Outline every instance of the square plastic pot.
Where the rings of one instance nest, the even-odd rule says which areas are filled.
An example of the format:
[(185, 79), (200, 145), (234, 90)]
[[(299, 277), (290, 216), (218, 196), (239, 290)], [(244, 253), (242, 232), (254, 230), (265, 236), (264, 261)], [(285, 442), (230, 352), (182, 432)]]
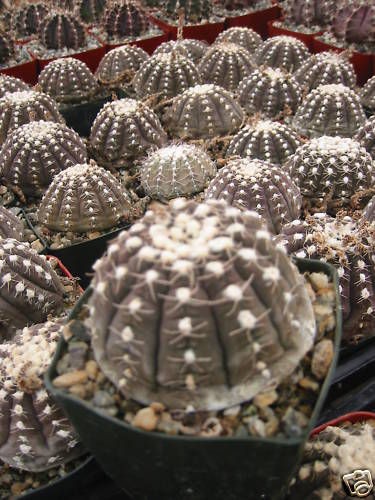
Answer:
[(268, 34), (268, 24), (269, 22), (279, 18), (281, 15), (281, 10), (279, 6), (276, 5), (269, 8), (249, 13), (244, 15), (231, 17), (230, 16), (226, 17), (225, 22), (225, 28), (236, 27), (247, 27), (252, 29), (261, 35), (263, 39), (267, 38)]
[[(61, 57), (72, 57), (80, 60), (87, 64), (87, 65), (92, 72), (95, 72), (98, 66), (100, 61), (104, 56), (106, 52), (106, 47), (103, 45), (98, 47), (84, 51), (66, 55)], [(38, 73), (42, 71), (44, 67), (52, 61), (59, 57), (56, 57), (45, 59), (32, 54), (35, 59), (37, 59)]]
[(4, 74), (18, 78), (31, 85), (36, 85), (38, 78), (38, 64), (36, 59), (32, 57), (32, 60), (23, 63), (12, 67), (4, 68), (0, 69), (0, 73)]
[(293, 31), (283, 27), (275, 25), (278, 21), (273, 20), (267, 22), (268, 30), (268, 34), (270, 37), (277, 36), (290, 36), (298, 39), (304, 43), (312, 53), (313, 48), (314, 40), (314, 36), (319, 36), (323, 34), (323, 31), (311, 34)]
[[(336, 270), (332, 266), (313, 260), (296, 260), (300, 271), (324, 272), (334, 278), (336, 286), (336, 311), (335, 354), (328, 374), (323, 384), (308, 427), (303, 435), (297, 438), (286, 438), (230, 437), (208, 438), (166, 435), (159, 433), (145, 432), (129, 425), (123, 421), (105, 415), (93, 408), (90, 404), (54, 387), (52, 381), (56, 375), (56, 365), (66, 349), (66, 342), (61, 338), (56, 354), (45, 379), (48, 389), (63, 408), (76, 429), (85, 446), (92, 452), (105, 472), (126, 492), (133, 498), (152, 500), (168, 499), (221, 500), (237, 500), (241, 498), (248, 500), (270, 499), (274, 500), (282, 498), (290, 480), (298, 466), (304, 445), (322, 407), (335, 368), (341, 336), (341, 317)], [(92, 290), (88, 289), (81, 298), (71, 316), (75, 318), (88, 299)]]
[[(224, 21), (220, 22), (212, 23), (207, 23), (195, 25), (185, 25), (183, 28), (183, 38), (191, 38), (208, 42), (210, 44), (214, 42), (217, 37), (224, 29), (225, 25)], [(177, 26), (162, 20), (155, 16), (151, 16), (152, 22), (161, 28), (164, 32), (169, 34), (169, 39), (176, 40), (177, 38)]]
[[(350, 57), (350, 61), (351, 61), (354, 67), (357, 77), (357, 81), (358, 85), (362, 86), (374, 73), (374, 60), (375, 56), (371, 53), (362, 53), (354, 51)], [(317, 37), (314, 37), (313, 44), (313, 53), (319, 53), (325, 51), (334, 51), (340, 53), (344, 51), (345, 49), (328, 44), (324, 42)]]
[(151, 37), (146, 38), (142, 38), (135, 40), (130, 41), (126, 43), (118, 44), (113, 44), (107, 43), (106, 48), (107, 52), (113, 49), (126, 44), (135, 45), (141, 48), (151, 55), (156, 49), (159, 45), (169, 40), (169, 33), (162, 33), (162, 34)]

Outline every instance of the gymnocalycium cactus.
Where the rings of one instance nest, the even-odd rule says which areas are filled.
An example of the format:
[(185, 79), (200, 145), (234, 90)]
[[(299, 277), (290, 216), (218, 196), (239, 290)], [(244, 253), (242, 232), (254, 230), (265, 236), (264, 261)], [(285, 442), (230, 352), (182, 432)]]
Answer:
[(62, 411), (46, 390), (43, 381), (43, 376), (51, 362), (64, 326), (61, 321), (48, 321), (18, 331), (12, 340), (0, 345), (0, 459), (13, 467), (36, 472), (42, 471), (55, 467), (79, 456), (83, 451), (77, 440), (74, 430)]
[(74, 16), (67, 12), (52, 11), (49, 15), (44, 18), (39, 30), (39, 38), (41, 42), (47, 49), (52, 50), (72, 49), (77, 50), (86, 45), (86, 37), (83, 24)]
[(335, 0), (286, 0), (282, 6), (286, 24), (299, 26), (303, 26), (311, 28), (320, 29), (329, 25), (332, 19), (337, 3)]
[(244, 158), (229, 161), (225, 167), (221, 169), (209, 185), (206, 192), (206, 199), (223, 199), (229, 204), (243, 210), (253, 210), (259, 214), (267, 224), (269, 231), (276, 234), (280, 232), (282, 226), (300, 216), (302, 201), (299, 189), (293, 182), (291, 177), (279, 167), (257, 159)]
[(299, 82), (302, 87), (306, 88), (308, 92), (316, 88), (320, 85), (335, 84), (342, 84), (353, 89), (356, 84), (356, 75), (353, 66), (347, 57), (333, 52), (323, 52), (311, 55), (293, 75), (295, 79)]
[(358, 131), (354, 138), (363, 145), (365, 149), (369, 152), (373, 159), (375, 160), (375, 116), (372, 116), (369, 120), (365, 122), (361, 128)]
[(299, 107), (292, 121), (292, 125), (298, 133), (311, 138), (326, 135), (348, 137), (353, 137), (357, 132), (359, 127), (364, 124), (366, 117), (361, 105), (359, 96), (351, 89), (341, 84), (330, 84), (328, 85), (320, 85), (309, 93)]
[(56, 174), (62, 170), (75, 164), (84, 162), (87, 158), (86, 146), (77, 133), (71, 129), (59, 123), (43, 121), (41, 120), (23, 125), (9, 134), (0, 152), (0, 177), (7, 184), (19, 187), (25, 195), (33, 197), (40, 197), (49, 185)]
[(358, 191), (371, 188), (375, 181), (375, 164), (370, 155), (358, 142), (350, 138), (323, 136), (314, 139), (299, 147), (287, 163), (285, 167), (300, 188), (302, 195), (314, 200), (321, 200), (328, 196), (333, 200), (338, 200), (345, 204), (349, 203), (351, 197)]
[(45, 257), (38, 255), (27, 243), (23, 243), (11, 238), (0, 240), (0, 324), (7, 329), (16, 328), (22, 328), (27, 325), (47, 320), (48, 314), (59, 314), (63, 307), (63, 297), (64, 291), (59, 278)]
[(138, 37), (147, 31), (149, 25), (149, 21), (146, 13), (139, 4), (131, 0), (116, 0), (108, 3), (103, 14), (102, 25), (109, 39), (112, 40), (121, 39), (125, 37)]
[(375, 5), (365, 0), (361, 0), (354, 2), (346, 2), (343, 7), (336, 12), (332, 22), (332, 33), (339, 41), (344, 41), (348, 44), (353, 44), (361, 46), (362, 50), (366, 43), (373, 48), (375, 40)]
[(0, 30), (0, 64), (3, 64), (7, 62), (14, 54), (14, 44), (13, 42), (6, 33)]
[(208, 154), (202, 149), (194, 145), (184, 144), (170, 145), (152, 152), (140, 167), (141, 183), (147, 195), (160, 200), (166, 200), (182, 196), (189, 196), (202, 191), (217, 172), (215, 164), (211, 160)]
[(92, 126), (90, 137), (90, 145), (94, 156), (99, 163), (117, 168), (125, 166), (127, 161), (138, 156), (144, 155), (149, 148), (154, 147), (162, 147), (167, 141), (167, 135), (163, 129), (157, 116), (152, 110), (140, 102), (133, 99), (124, 98), (105, 104), (97, 116)]
[(193, 63), (197, 64), (206, 52), (209, 46), (206, 41), (191, 39), (179, 39), (177, 40), (173, 40), (163, 43), (157, 47), (153, 54), (154, 55), (161, 53), (168, 53), (176, 51), (181, 55), (192, 61)]
[(279, 69), (276, 69), (264, 67), (264, 68), (255, 69), (250, 75), (241, 81), (237, 92), (239, 101), (243, 108), (251, 115), (259, 113), (266, 117), (275, 119), (296, 112), (302, 99), (303, 90), (299, 83), (289, 74)]
[(202, 82), (219, 85), (230, 91), (234, 92), (237, 88), (240, 82), (254, 70), (255, 66), (248, 51), (242, 47), (233, 43), (227, 42), (217, 44), (215, 43), (204, 55), (198, 67), (199, 72)]
[(232, 27), (220, 33), (216, 38), (215, 43), (230, 42), (241, 46), (244, 48), (252, 55), (255, 51), (263, 42), (262, 38), (258, 33), (251, 29), (246, 27)]
[(374, 76), (368, 80), (361, 90), (360, 94), (361, 100), (362, 105), (370, 111), (375, 111), (375, 76)]
[(304, 221), (297, 220), (285, 225), (279, 238), (280, 244), (285, 246), (289, 254), (304, 258), (319, 259), (332, 264), (337, 268), (340, 284), (340, 290), (343, 314), (343, 338), (347, 341), (355, 341), (360, 338), (373, 336), (375, 331), (375, 281), (374, 270), (375, 248), (374, 230), (367, 222), (355, 222), (352, 218), (338, 214), (335, 219), (321, 212), (309, 217)]
[(0, 205), (0, 239), (11, 238), (22, 242), (23, 238), (24, 228), (21, 219), (14, 214), (9, 210)]
[(219, 86), (211, 84), (193, 86), (175, 98), (169, 111), (167, 112), (166, 121), (172, 134), (181, 138), (204, 139), (230, 134), (238, 130), (244, 120), (244, 113), (241, 107), (230, 92)]
[(108, 0), (79, 0), (79, 10), (80, 16), (83, 21), (88, 24), (92, 24), (100, 22), (106, 5)]
[(108, 253), (95, 263), (95, 274), (92, 282), (93, 293), (88, 302), (90, 311), (89, 326), (91, 330), (94, 355), (103, 372), (125, 396), (147, 405), (156, 400), (171, 408), (202, 410), (215, 410), (246, 401), (269, 385), (270, 380), (277, 382), (292, 372), (312, 345), (315, 333), (315, 321), (310, 300), (298, 271), (282, 250), (277, 249), (258, 215), (252, 212), (243, 212), (222, 202), (214, 201), (202, 203), (177, 199), (155, 213), (149, 209), (139, 223), (120, 234), (108, 247)]
[(71, 102), (87, 100), (94, 96), (97, 92), (99, 88), (94, 76), (86, 64), (78, 59), (68, 57), (66, 58), (61, 58), (51, 61), (41, 72), (38, 78), (38, 82), (43, 91), (52, 97), (58, 102)]
[(32, 121), (45, 120), (65, 124), (65, 121), (59, 112), (55, 101), (47, 95), (43, 93), (30, 90), (31, 91), (20, 91), (6, 94), (0, 100), (0, 146), (4, 143), (9, 133), (21, 126)]
[(161, 12), (167, 16), (171, 17), (174, 19), (176, 19), (180, 9), (183, 9), (185, 22), (193, 24), (209, 19), (212, 11), (212, 3), (208, 0), (165, 0), (167, 1), (158, 2), (158, 4), (161, 8)]
[(126, 189), (111, 173), (92, 162), (72, 166), (60, 172), (54, 178), (42, 199), (38, 212), (38, 219), (41, 224), (53, 231), (60, 231), (65, 232), (70, 231), (80, 233), (88, 231), (98, 231), (112, 228), (121, 221), (128, 222), (132, 217), (131, 200)]
[(12, 93), (13, 92), (23, 91), (30, 90), (29, 86), (26, 83), (19, 79), (14, 77), (3, 74), (0, 74), (0, 98), (1, 98), (8, 92)]
[(48, 13), (48, 8), (46, 3), (39, 2), (37, 3), (30, 3), (24, 2), (13, 12), (12, 19), (12, 24), (17, 36), (21, 38), (30, 36), (39, 32), (39, 29), (44, 18)]
[(126, 83), (130, 81), (143, 63), (150, 57), (148, 55), (144, 50), (139, 47), (131, 45), (123, 45), (109, 51), (101, 60), (96, 71), (95, 76), (101, 84), (108, 85), (112, 85)]
[(199, 72), (193, 63), (187, 59), (174, 51), (170, 53), (163, 53), (151, 56), (148, 60), (143, 63), (135, 76), (133, 82), (133, 86), (138, 98), (141, 98), (157, 94), (162, 98), (172, 98), (200, 82)]
[(255, 54), (255, 59), (258, 65), (264, 65), (269, 67), (282, 69), (291, 73), (297, 70), (305, 61), (310, 55), (308, 49), (304, 43), (293, 37), (283, 35), (269, 38), (258, 48)]
[(280, 165), (286, 162), (290, 157), (302, 143), (301, 139), (295, 131), (283, 123), (266, 120), (257, 120), (254, 124), (248, 125), (243, 128), (234, 136), (229, 145), (226, 153), (226, 157), (237, 156), (263, 160), (271, 163)]

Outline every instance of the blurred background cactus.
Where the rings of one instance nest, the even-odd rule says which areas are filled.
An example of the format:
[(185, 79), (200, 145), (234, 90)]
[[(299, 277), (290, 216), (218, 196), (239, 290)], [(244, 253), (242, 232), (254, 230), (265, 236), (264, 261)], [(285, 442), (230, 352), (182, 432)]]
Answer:
[(345, 0), (344, 4), (335, 14), (332, 21), (332, 33), (339, 42), (349, 46), (353, 46), (358, 50), (362, 52), (374, 52), (375, 46), (375, 4), (366, 0), (358, 0), (354, 2)]
[(125, 37), (138, 37), (146, 32), (149, 26), (149, 21), (146, 13), (139, 4), (131, 0), (113, 0), (108, 3), (104, 11), (102, 19), (102, 25), (107, 35), (109, 40), (121, 39)]
[(285, 19), (285, 24), (293, 27), (303, 27), (303, 29), (309, 28), (313, 31), (320, 31), (328, 26), (332, 20), (334, 14), (337, 7), (337, 1), (333, 0), (285, 0), (282, 5), (283, 14)]
[(81, 21), (66, 11), (65, 12), (55, 11), (52, 10), (48, 15), (44, 17), (39, 29), (39, 39), (45, 48), (51, 50), (56, 50), (60, 51), (64, 49), (72, 49), (77, 50), (86, 45), (86, 36), (84, 27)]
[(46, 2), (40, 2), (32, 3), (24, 2), (19, 6), (16, 9), (12, 14), (12, 25), (17, 37), (22, 38), (37, 34), (44, 19), (48, 14), (49, 10)]
[(9, 35), (0, 29), (0, 64), (3, 64), (7, 62), (13, 57), (14, 53), (14, 43), (12, 39), (11, 39)]

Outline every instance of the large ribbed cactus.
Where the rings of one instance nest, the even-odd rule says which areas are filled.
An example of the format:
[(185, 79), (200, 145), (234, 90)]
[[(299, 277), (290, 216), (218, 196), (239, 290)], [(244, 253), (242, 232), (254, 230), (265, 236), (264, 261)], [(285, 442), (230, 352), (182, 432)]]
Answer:
[(121, 221), (129, 222), (132, 218), (131, 200), (124, 186), (109, 172), (93, 163), (87, 164), (76, 164), (64, 170), (57, 174), (44, 195), (38, 210), (38, 220), (44, 226), (53, 231), (70, 231), (80, 233), (88, 231), (98, 231), (112, 228)]
[(269, 230), (273, 233), (279, 233), (282, 226), (300, 216), (302, 200), (298, 187), (293, 182), (291, 177), (279, 167), (257, 159), (244, 158), (229, 161), (225, 167), (221, 169), (216, 176), (210, 183), (206, 192), (206, 199), (219, 199), (224, 200), (229, 204), (243, 210), (253, 210), (259, 214), (267, 224)]
[(361, 48), (363, 50), (364, 45), (367, 44), (373, 48), (375, 43), (375, 5), (367, 0), (358, 0), (351, 2), (344, 2), (344, 6), (335, 13), (332, 23), (332, 33), (339, 41), (344, 41), (348, 44), (358, 44)]
[(100, 22), (103, 15), (104, 9), (106, 5), (108, 0), (79, 0), (79, 10), (80, 16), (83, 21), (88, 24), (92, 24)]
[(201, 148), (194, 145), (181, 144), (164, 147), (152, 152), (140, 167), (141, 182), (146, 194), (152, 197), (163, 201), (181, 196), (190, 196), (203, 190), (211, 179), (215, 176), (217, 170), (215, 165), (211, 160), (208, 154)]
[(237, 93), (239, 101), (243, 108), (251, 115), (259, 113), (266, 117), (275, 119), (296, 112), (302, 100), (303, 90), (299, 83), (289, 74), (279, 69), (264, 67), (255, 70), (239, 84)]
[(48, 321), (18, 331), (12, 340), (0, 345), (0, 459), (13, 467), (36, 472), (43, 471), (60, 465), (76, 457), (83, 452), (82, 448), (78, 443), (76, 434), (63, 412), (49, 394), (44, 386), (43, 377), (52, 359), (57, 347), (63, 327), (62, 321)]
[(91, 330), (94, 355), (105, 375), (128, 397), (144, 404), (158, 401), (172, 408), (211, 410), (222, 408), (248, 400), (268, 386), (271, 380), (276, 383), (293, 371), (314, 341), (315, 322), (310, 301), (300, 275), (285, 253), (275, 247), (267, 230), (258, 215), (252, 212), (243, 212), (222, 202), (197, 203), (178, 199), (165, 208), (147, 212), (140, 222), (114, 240), (105, 256), (96, 263), (92, 294), (88, 303), (90, 311), (89, 326)]
[(283, 69), (290, 72), (296, 71), (310, 55), (308, 50), (305, 44), (296, 38), (288, 36), (276, 36), (268, 39), (258, 48), (255, 54), (255, 58), (258, 65), (265, 65), (270, 67)]
[(86, 146), (78, 134), (64, 125), (59, 123), (43, 121), (36, 121), (24, 125), (11, 132), (0, 151), (0, 178), (7, 184), (18, 187), (26, 195), (32, 197), (40, 197), (49, 185), (57, 173), (77, 163), (82, 163), (87, 159)]
[(335, 84), (342, 84), (348, 87), (354, 88), (356, 84), (356, 75), (353, 66), (346, 56), (332, 52), (324, 52), (311, 55), (293, 75), (296, 80), (309, 92), (320, 85)]
[(126, 166), (127, 162), (132, 159), (144, 155), (149, 148), (155, 148), (163, 146), (167, 141), (167, 135), (163, 129), (157, 116), (151, 109), (138, 101), (125, 98), (105, 104), (97, 116), (92, 126), (90, 137), (90, 146), (93, 154), (97, 161), (102, 164), (117, 168)]
[(372, 116), (369, 120), (364, 123), (360, 128), (354, 138), (364, 146), (366, 150), (370, 153), (373, 159), (375, 160), (375, 116)]
[(94, 76), (86, 64), (78, 59), (68, 57), (66, 58), (60, 58), (50, 62), (41, 72), (38, 78), (38, 82), (41, 88), (44, 92), (52, 97), (58, 102), (73, 102), (87, 100), (94, 96), (98, 91), (99, 88)]
[(266, 120), (257, 120), (254, 124), (248, 125), (243, 128), (234, 136), (229, 145), (226, 153), (226, 157), (237, 156), (263, 160), (275, 164), (284, 164), (302, 143), (301, 139), (295, 131), (283, 123)]
[(375, 111), (375, 76), (374, 76), (368, 80), (361, 90), (360, 94), (361, 100), (362, 105), (370, 111), (373, 112)]
[(232, 27), (220, 33), (216, 39), (214, 43), (230, 42), (241, 46), (244, 48), (252, 55), (255, 51), (263, 42), (261, 36), (255, 31), (250, 28), (244, 27)]
[(84, 27), (82, 23), (74, 16), (66, 12), (52, 11), (49, 15), (44, 18), (39, 30), (39, 38), (42, 44), (48, 49), (53, 50), (72, 49), (77, 50), (85, 46), (86, 38)]
[(181, 138), (206, 139), (233, 133), (238, 130), (244, 120), (244, 113), (241, 107), (230, 92), (219, 86), (208, 84), (203, 85), (197, 85), (187, 90), (182, 94), (174, 99), (170, 110), (167, 112), (166, 121), (170, 130), (173, 135)]
[(0, 64), (3, 64), (7, 62), (14, 54), (14, 44), (11, 38), (6, 33), (1, 30), (0, 31)]
[(199, 72), (202, 82), (219, 85), (230, 91), (234, 92), (237, 88), (240, 82), (254, 70), (255, 66), (248, 51), (242, 47), (236, 44), (228, 42), (213, 44), (203, 57), (198, 67)]
[(109, 51), (101, 60), (96, 71), (95, 75), (99, 82), (104, 85), (117, 85), (130, 82), (140, 67), (149, 57), (147, 53), (142, 48), (131, 45), (123, 45)]
[(20, 91), (29, 90), (29, 86), (24, 82), (20, 79), (10, 76), (4, 74), (0, 74), (0, 98), (1, 98), (8, 92), (13, 93), (11, 92), (16, 92)]
[(307, 27), (314, 28), (319, 30), (329, 25), (337, 8), (337, 4), (336, 0), (286, 0), (282, 5), (282, 7), (286, 23), (288, 24)]
[(0, 205), (0, 239), (9, 238), (15, 239), (22, 242), (24, 233), (24, 227), (23, 223), (20, 218), (7, 209)]
[(121, 39), (125, 37), (138, 37), (147, 31), (149, 25), (149, 21), (146, 13), (138, 3), (132, 0), (116, 0), (109, 2), (104, 12), (102, 20), (102, 25), (109, 39), (112, 40)]
[(12, 14), (12, 26), (18, 38), (27, 37), (38, 33), (44, 18), (48, 13), (48, 9), (47, 4), (42, 2), (32, 3), (23, 2)]
[(292, 121), (293, 126), (297, 132), (308, 137), (319, 137), (325, 135), (348, 137), (353, 137), (357, 132), (359, 127), (364, 124), (366, 118), (360, 102), (359, 96), (351, 89), (341, 84), (332, 84), (328, 85), (320, 85), (309, 93), (303, 101)]
[(374, 230), (368, 223), (362, 222), (357, 223), (349, 217), (342, 217), (337, 215), (335, 219), (324, 214), (316, 214), (305, 221), (294, 221), (284, 227), (280, 236), (280, 244), (284, 245), (289, 253), (299, 257), (323, 260), (333, 264), (337, 269), (340, 282), (340, 290), (344, 322), (343, 327), (345, 341), (354, 341), (363, 337), (373, 336), (375, 331), (375, 278), (374, 271), (375, 245)]
[(173, 51), (177, 51), (181, 55), (197, 64), (206, 52), (209, 46), (206, 41), (191, 39), (180, 39), (176, 40), (173, 40), (163, 43), (157, 47), (153, 54), (154, 55), (161, 53), (169, 53)]
[(6, 94), (0, 100), (0, 146), (4, 143), (8, 134), (22, 125), (30, 122), (39, 120), (52, 121), (59, 123), (65, 123), (63, 118), (59, 112), (55, 101), (46, 94), (39, 92), (35, 92), (31, 91), (20, 91)]

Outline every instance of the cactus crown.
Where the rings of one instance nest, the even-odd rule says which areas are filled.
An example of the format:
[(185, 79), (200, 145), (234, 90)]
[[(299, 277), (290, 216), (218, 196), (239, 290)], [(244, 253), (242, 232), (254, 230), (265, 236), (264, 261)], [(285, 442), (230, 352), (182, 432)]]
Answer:
[(47, 49), (54, 50), (72, 49), (76, 50), (83, 47), (87, 41), (83, 24), (74, 16), (69, 14), (68, 12), (52, 11), (44, 20), (40, 26), (39, 33), (39, 38), (42, 43)]
[(11, 93), (13, 92), (30, 90), (29, 86), (26, 83), (19, 79), (14, 77), (3, 74), (0, 74), (0, 98), (2, 98), (7, 92)]
[(308, 27), (313, 27), (322, 28), (329, 25), (332, 19), (336, 6), (335, 0), (286, 0), (283, 5), (283, 11), (287, 22), (296, 25), (302, 25)]
[(234, 43), (241, 46), (247, 50), (252, 55), (258, 47), (264, 42), (261, 37), (258, 33), (251, 29), (246, 27), (233, 27), (226, 30), (219, 34), (215, 41), (215, 45), (217, 43), (227, 42)]
[(255, 58), (258, 65), (263, 65), (275, 68), (283, 69), (289, 72), (295, 72), (309, 56), (309, 52), (305, 44), (296, 38), (282, 35), (269, 38), (258, 48), (255, 54)]
[(109, 51), (101, 60), (96, 71), (95, 77), (103, 84), (121, 83), (123, 81), (128, 81), (132, 79), (135, 73), (140, 67), (149, 57), (145, 51), (139, 47), (131, 45), (123, 45)]
[(199, 40), (191, 39), (181, 39), (179, 40), (173, 40), (163, 43), (157, 47), (153, 54), (154, 55), (161, 53), (168, 53), (176, 51), (181, 55), (197, 64), (209, 47), (207, 42)]

